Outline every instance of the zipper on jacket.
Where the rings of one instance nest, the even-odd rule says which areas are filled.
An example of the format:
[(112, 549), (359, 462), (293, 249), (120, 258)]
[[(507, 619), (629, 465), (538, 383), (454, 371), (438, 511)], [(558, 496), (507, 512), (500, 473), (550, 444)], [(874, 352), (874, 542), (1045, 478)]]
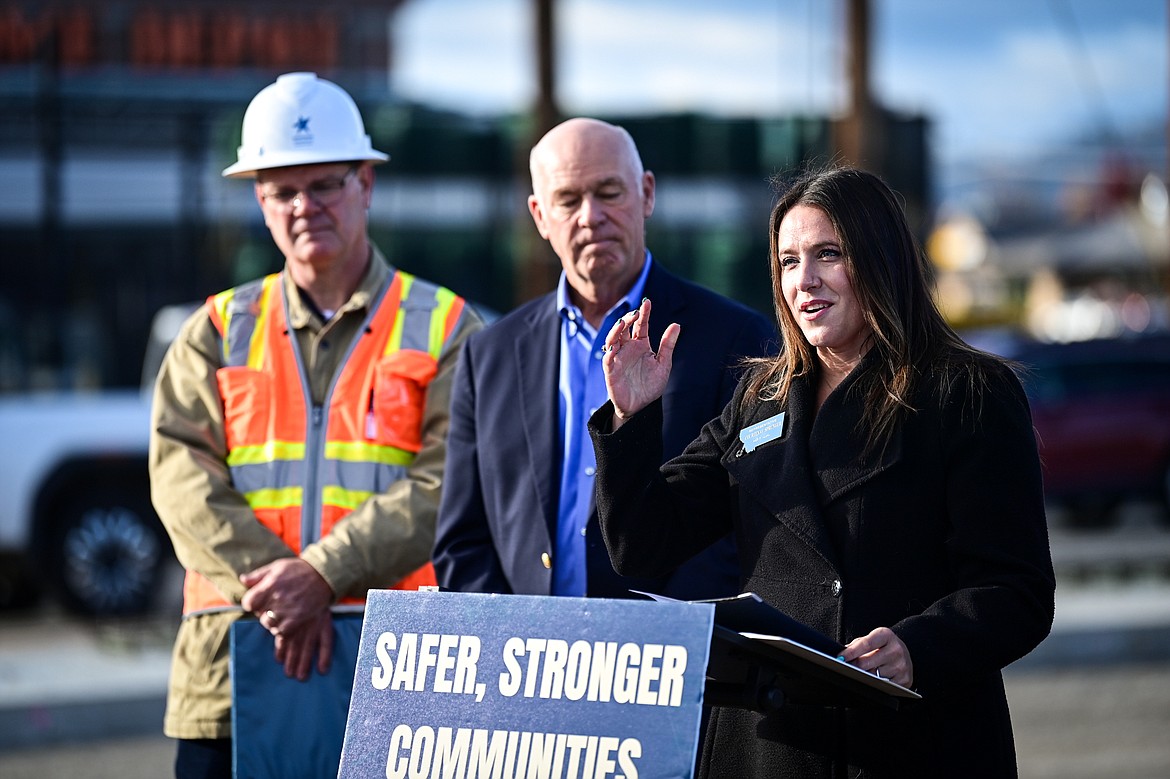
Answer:
[[(365, 337), (386, 293), (392, 284), (396, 271), (392, 271), (389, 277), (372, 299), (360, 329), (352, 340), (332, 376), (322, 404), (312, 404), (306, 440), (305, 464), (307, 469), (301, 516), (301, 550), (322, 538), (323, 509), (324, 497), (321, 493), (321, 466), (326, 462), (325, 447), (326, 426), (335, 388), (361, 338)], [(298, 348), (296, 354), (306, 404), (312, 403), (312, 395), (305, 364)]]
[[(301, 509), (301, 550), (320, 539), (322, 522), (322, 501), (320, 492), (320, 469), (324, 461), (324, 408), (320, 405), (313, 404), (310, 411), (309, 426), (306, 432), (305, 451), (305, 483)], [(306, 401), (311, 397), (306, 392)]]

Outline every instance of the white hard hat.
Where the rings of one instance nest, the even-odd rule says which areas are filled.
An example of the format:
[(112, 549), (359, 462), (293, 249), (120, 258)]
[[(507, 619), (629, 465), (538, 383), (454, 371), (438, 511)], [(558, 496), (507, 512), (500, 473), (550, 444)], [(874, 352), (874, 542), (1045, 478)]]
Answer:
[(296, 72), (279, 76), (276, 82), (264, 88), (253, 98), (244, 115), (237, 162), (224, 170), (222, 175), (231, 178), (253, 178), (258, 170), (299, 165), (366, 160), (376, 164), (388, 160), (389, 156), (372, 148), (370, 137), (366, 134), (361, 116), (353, 100), (342, 88), (309, 72)]

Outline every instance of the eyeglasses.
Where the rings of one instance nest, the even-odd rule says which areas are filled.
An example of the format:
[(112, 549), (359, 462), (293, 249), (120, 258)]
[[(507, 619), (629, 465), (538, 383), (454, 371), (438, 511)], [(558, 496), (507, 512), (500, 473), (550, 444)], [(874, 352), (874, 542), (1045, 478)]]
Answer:
[(326, 178), (312, 182), (302, 190), (283, 188), (261, 193), (261, 197), (278, 209), (284, 211), (291, 211), (303, 205), (303, 195), (320, 207), (325, 208), (335, 205), (339, 202), (348, 182), (358, 169), (355, 164), (344, 175)]

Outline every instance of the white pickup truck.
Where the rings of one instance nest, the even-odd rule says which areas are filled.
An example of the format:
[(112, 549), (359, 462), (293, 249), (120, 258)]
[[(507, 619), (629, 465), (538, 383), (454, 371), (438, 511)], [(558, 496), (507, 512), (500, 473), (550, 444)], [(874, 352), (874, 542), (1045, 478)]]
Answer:
[(85, 614), (134, 614), (149, 610), (157, 596), (165, 565), (173, 558), (172, 546), (150, 504), (147, 461), (151, 385), (164, 351), (193, 305), (167, 306), (155, 316), (146, 353), (141, 389), (97, 392), (48, 392), (0, 396), (0, 605), (30, 603), (43, 589), (52, 592), (68, 610)]

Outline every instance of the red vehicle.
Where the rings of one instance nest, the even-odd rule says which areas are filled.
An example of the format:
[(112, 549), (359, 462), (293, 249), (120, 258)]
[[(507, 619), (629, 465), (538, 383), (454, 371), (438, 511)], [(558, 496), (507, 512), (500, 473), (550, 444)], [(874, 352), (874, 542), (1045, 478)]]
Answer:
[(1003, 353), (1025, 365), (1028, 371), (1022, 377), (1030, 399), (1044, 470), (1046, 495), (1053, 504), (1067, 510), (1069, 524), (1081, 527), (1102, 527), (1112, 522), (1115, 507), (1124, 499), (1160, 499), (1170, 514), (1170, 332), (1156, 335), (1060, 344), (1021, 343)]

